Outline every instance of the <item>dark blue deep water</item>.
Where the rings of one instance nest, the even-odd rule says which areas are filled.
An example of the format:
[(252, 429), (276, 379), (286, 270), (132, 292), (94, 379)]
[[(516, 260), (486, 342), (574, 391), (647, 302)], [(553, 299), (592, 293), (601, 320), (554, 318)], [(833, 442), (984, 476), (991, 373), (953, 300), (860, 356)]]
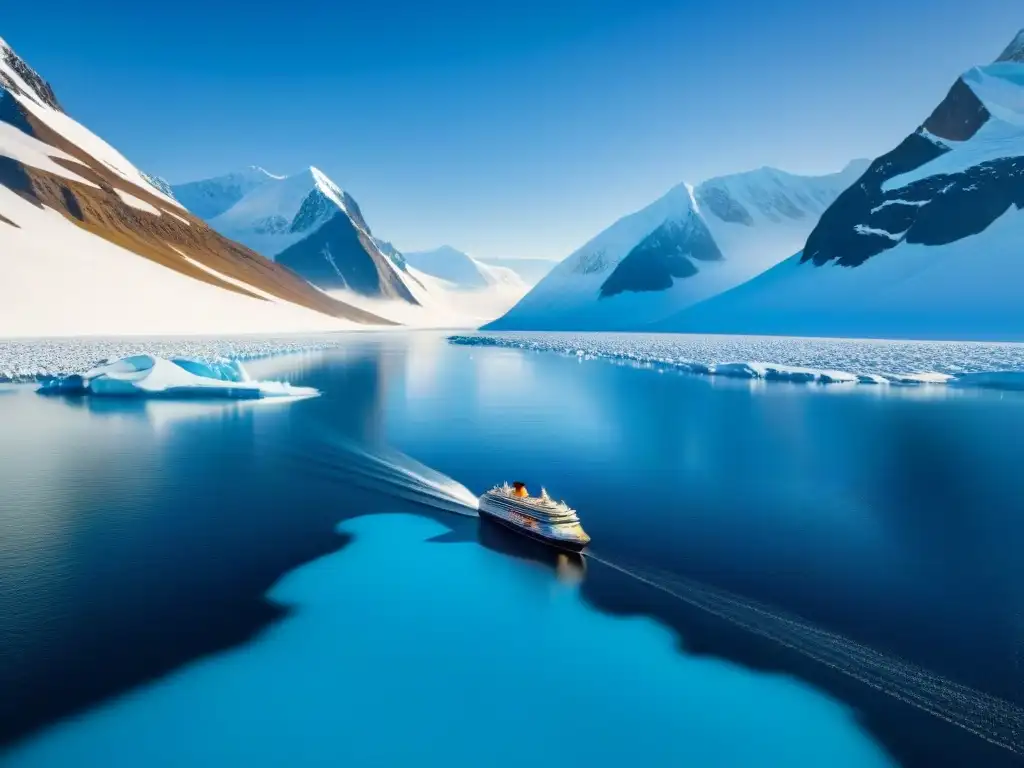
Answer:
[[(349, 347), (252, 363), (252, 374), (321, 388), (323, 397), (286, 404), (44, 399), (19, 386), (0, 392), (0, 766), (36, 766), (609, 765), (746, 767), (1020, 766), (1021, 644), (1024, 639), (1024, 395), (940, 389), (848, 388), (712, 380), (521, 350), (449, 345), (440, 334), (354, 335)], [(480, 493), (494, 483), (521, 479), (579, 508), (596, 558), (567, 560), (465, 518), (358, 483), (344, 446), (393, 447)]]

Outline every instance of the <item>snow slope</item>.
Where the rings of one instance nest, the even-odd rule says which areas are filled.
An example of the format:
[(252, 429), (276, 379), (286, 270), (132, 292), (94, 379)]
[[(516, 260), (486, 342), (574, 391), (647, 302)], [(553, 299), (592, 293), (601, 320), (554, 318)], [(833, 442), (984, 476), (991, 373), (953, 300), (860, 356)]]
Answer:
[(115, 149), (64, 113), (51, 87), (4, 43), (0, 40), (0, 337), (154, 334), (191, 334), (331, 330), (354, 327), (358, 323), (382, 324), (386, 321), (331, 299), (291, 273), (215, 233), (181, 207), (158, 180), (141, 172)]
[(531, 287), (535, 285), (556, 267), (559, 262), (555, 260), (540, 258), (482, 258), (477, 259), (487, 265), (507, 268), (516, 273), (524, 282), (527, 286)]
[(421, 271), (410, 265), (407, 270), (415, 303), (393, 301), (360, 295), (348, 290), (334, 290), (329, 292), (332, 297), (399, 324), (417, 328), (452, 329), (469, 329), (476, 328), (502, 315), (522, 297), (525, 287), (518, 283), (511, 285), (501, 282), (478, 289), (468, 289), (463, 286)]
[(472, 290), (504, 285), (512, 289), (521, 289), (524, 294), (526, 289), (525, 284), (516, 272), (508, 268), (486, 264), (450, 246), (446, 245), (430, 251), (406, 252), (404, 256), (408, 264), (421, 271), (447, 281), (460, 288)]
[(213, 178), (171, 186), (171, 190), (176, 199), (191, 212), (203, 219), (210, 219), (223, 213), (241, 200), (244, 196), (269, 180), (283, 178), (272, 174), (256, 166), (251, 166), (240, 171)]
[(865, 163), (855, 162), (839, 173), (819, 177), (799, 176), (768, 168), (711, 179), (695, 187), (683, 183), (641, 211), (624, 217), (565, 259), (506, 315), (486, 327), (499, 330), (632, 330), (664, 318), (685, 307), (733, 287), (777, 263), (799, 249), (825, 208), (864, 171)]
[(162, 191), (157, 183), (136, 168), (113, 147), (64, 113), (51, 89), (13, 50), (4, 40), (0, 37), (0, 99), (14, 99), (19, 107), (101, 163), (120, 177), (155, 194), (168, 203), (181, 208), (180, 204)]
[(652, 329), (668, 331), (937, 339), (1024, 340), (1024, 314), (1020, 310), (1024, 289), (1024, 65), (1019, 48), (1024, 32), (997, 62), (967, 71), (923, 125), (889, 153), (875, 160), (859, 183), (843, 194), (825, 213), (800, 253), (748, 283), (681, 313)]
[[(311, 220), (308, 228), (291, 227), (304, 202), (314, 191), (321, 191), (321, 180), (326, 194), (335, 195), (335, 188), (318, 169), (311, 167), (290, 176), (277, 176), (265, 175), (247, 191), (217, 216), (209, 217), (209, 224), (222, 234), (244, 244), (269, 258), (273, 257), (308, 234), (308, 230), (324, 222)], [(335, 212), (325, 206), (322, 215), (326, 219)], [(244, 176), (244, 172), (229, 174), (227, 178)], [(210, 182), (193, 182), (201, 186)]]
[(74, 225), (53, 209), (36, 207), (6, 187), (0, 185), (0, 215), (17, 223), (17, 227), (0, 222), (0, 337), (263, 333), (282, 331), (325, 331), (359, 327), (353, 323), (283, 301), (270, 301), (219, 288), (167, 268)]

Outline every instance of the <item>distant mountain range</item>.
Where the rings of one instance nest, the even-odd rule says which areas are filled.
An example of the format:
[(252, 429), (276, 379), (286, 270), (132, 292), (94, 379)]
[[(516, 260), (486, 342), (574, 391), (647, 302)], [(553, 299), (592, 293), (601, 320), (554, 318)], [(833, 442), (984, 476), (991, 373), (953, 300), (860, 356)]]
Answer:
[(510, 269), (518, 275), (527, 286), (533, 287), (560, 263), (556, 260), (540, 258), (500, 258), (478, 257), (478, 260), (486, 264)]
[(485, 328), (497, 330), (587, 330), (612, 331), (635, 330), (739, 284), (769, 268), (799, 249), (823, 212), (867, 168), (867, 161), (856, 161), (840, 172), (824, 176), (799, 176), (768, 168), (712, 179), (695, 186), (680, 184), (649, 206), (616, 222), (564, 260), (509, 312)]
[(415, 295), (417, 280), (407, 269), (405, 261), (393, 246), (374, 237), (355, 200), (314, 166), (290, 176), (277, 176), (255, 166), (219, 177), (172, 186), (174, 196), (192, 210), (200, 212), (214, 229), (291, 269), (324, 291), (348, 290), (366, 297), (395, 299), (412, 304), (420, 304)]
[(140, 171), (112, 147), (66, 114), (49, 84), (0, 39), (0, 333), (6, 336), (84, 335), (89, 334), (227, 333), (338, 329), (360, 324), (389, 324), (383, 318), (326, 295), (288, 269), (215, 232), (172, 197), (165, 182)]
[(678, 186), (643, 209), (619, 220), (555, 266), (542, 260), (480, 260), (448, 246), (406, 255), (371, 231), (356, 201), (314, 166), (284, 177), (254, 166), (227, 175), (173, 186), (135, 167), (115, 149), (66, 114), (49, 84), (0, 39), (0, 334), (11, 336), (309, 331), (394, 323), (463, 325), (469, 316), (496, 330), (572, 330), (866, 336), (897, 338), (1024, 339), (1024, 313), (1020, 312), (1024, 210), (1024, 31), (992, 63), (964, 72), (930, 116), (894, 149), (872, 161), (856, 161), (828, 176), (802, 176), (765, 168)]
[(962, 339), (1024, 339), (1024, 313), (1020, 313), (1024, 209), (1024, 35), (1021, 31), (993, 64), (972, 69), (957, 80), (943, 101), (916, 131), (890, 152), (870, 162), (857, 160), (837, 175), (804, 178), (767, 168), (676, 188), (646, 208), (620, 220), (563, 261), (507, 314), (485, 327), (490, 330), (604, 330)]
[(513, 290), (520, 290), (525, 294), (526, 284), (517, 272), (510, 268), (486, 264), (450, 246), (445, 245), (431, 251), (407, 252), (403, 255), (409, 264), (419, 270), (444, 280), (461, 289), (483, 289), (495, 286), (505, 286)]
[(872, 162), (864, 175), (829, 207), (807, 239), (802, 251), (750, 282), (675, 315), (652, 329), (693, 332), (858, 336), (902, 338), (1024, 340), (1024, 287), (1024, 55), (1024, 30), (994, 63), (964, 72), (930, 116), (896, 148)]

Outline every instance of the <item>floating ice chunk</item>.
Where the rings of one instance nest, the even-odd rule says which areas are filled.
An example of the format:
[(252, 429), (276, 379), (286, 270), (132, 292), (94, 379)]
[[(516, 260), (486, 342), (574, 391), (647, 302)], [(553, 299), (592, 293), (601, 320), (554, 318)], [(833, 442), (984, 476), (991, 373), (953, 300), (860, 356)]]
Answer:
[(100, 396), (140, 396), (145, 397), (257, 399), (267, 397), (309, 397), (320, 394), (315, 388), (293, 386), (285, 382), (253, 380), (237, 360), (220, 360), (209, 363), (185, 358), (166, 359), (148, 354), (139, 354), (96, 366), (83, 374), (54, 379), (39, 388), (40, 394), (88, 394)]
[(855, 383), (859, 378), (854, 374), (843, 371), (809, 368), (751, 361), (745, 362), (724, 363), (711, 366), (712, 375), (736, 378), (762, 379), (800, 383)]
[(885, 374), (891, 383), (919, 385), (926, 384), (936, 384), (940, 385), (949, 383), (956, 376), (949, 374), (934, 372), (917, 372), (913, 373), (889, 373)]
[(866, 373), (857, 374), (857, 381), (861, 384), (868, 384), (887, 385), (891, 383), (887, 378), (879, 374)]
[(986, 372), (966, 373), (956, 377), (948, 383), (952, 386), (977, 388), (1024, 391), (1024, 371), (994, 371)]

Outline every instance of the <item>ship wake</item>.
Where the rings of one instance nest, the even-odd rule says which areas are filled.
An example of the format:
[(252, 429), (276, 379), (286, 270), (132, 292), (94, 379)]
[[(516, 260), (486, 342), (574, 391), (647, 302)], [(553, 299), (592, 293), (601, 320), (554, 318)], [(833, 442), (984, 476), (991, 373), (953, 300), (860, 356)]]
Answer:
[(414, 503), (466, 516), (478, 516), (478, 499), (473, 492), (450, 477), (429, 467), (401, 452), (383, 445), (368, 445), (340, 435), (321, 432), (319, 439), (304, 445), (297, 459), (308, 469), (325, 474), (338, 483), (404, 499)]
[(904, 660), (884, 654), (847, 638), (743, 597), (663, 571), (626, 566), (588, 552), (588, 558), (644, 583), (692, 606), (721, 618), (748, 631), (776, 642), (873, 688), (971, 733), (1016, 755), (1024, 755), (1024, 710), (1010, 702), (954, 682)]

